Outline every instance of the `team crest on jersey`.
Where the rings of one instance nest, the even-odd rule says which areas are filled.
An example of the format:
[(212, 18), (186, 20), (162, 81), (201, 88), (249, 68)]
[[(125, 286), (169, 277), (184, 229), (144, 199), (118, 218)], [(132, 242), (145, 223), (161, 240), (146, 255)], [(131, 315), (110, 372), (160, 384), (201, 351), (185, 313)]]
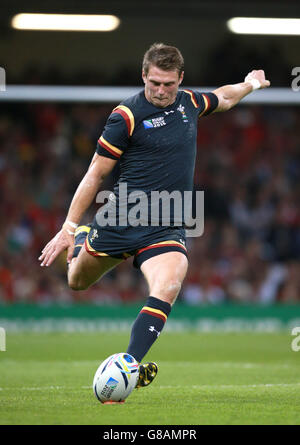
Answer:
[(95, 240), (94, 239), (99, 237), (97, 231), (97, 229), (93, 229), (92, 236), (90, 238), (91, 241)]
[(162, 127), (162, 126), (166, 125), (166, 123), (164, 119), (164, 117), (159, 117), (157, 118), (150, 119), (148, 120), (144, 120), (143, 123), (145, 129), (156, 128)]
[(181, 113), (183, 121), (184, 122), (188, 122), (188, 119), (185, 112), (185, 108), (184, 106), (180, 104), (178, 108), (176, 109)]

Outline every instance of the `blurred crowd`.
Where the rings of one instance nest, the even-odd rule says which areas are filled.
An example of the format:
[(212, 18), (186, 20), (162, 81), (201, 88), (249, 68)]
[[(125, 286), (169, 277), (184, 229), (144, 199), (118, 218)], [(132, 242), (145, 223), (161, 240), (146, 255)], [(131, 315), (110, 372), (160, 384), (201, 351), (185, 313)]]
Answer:
[[(190, 265), (179, 299), (191, 305), (233, 302), (244, 303), (300, 303), (300, 109), (289, 107), (261, 107), (240, 105), (233, 110), (200, 119), (198, 134), (198, 150), (195, 177), (195, 190), (204, 190), (205, 206), (205, 228), (202, 237), (187, 239)], [(56, 303), (89, 302), (104, 304), (142, 301), (149, 293), (141, 273), (132, 267), (132, 259), (128, 259), (87, 291), (77, 292), (68, 289), (66, 279), (66, 259), (63, 253), (51, 267), (41, 268), (38, 261), (41, 249), (61, 227), (73, 195), (88, 166), (112, 105), (81, 105), (1, 103), (0, 108), (0, 184), (1, 188), (0, 249), (0, 302)], [(111, 191), (118, 174), (118, 166), (102, 186)], [(97, 208), (96, 203), (88, 210), (83, 222), (90, 222)]]

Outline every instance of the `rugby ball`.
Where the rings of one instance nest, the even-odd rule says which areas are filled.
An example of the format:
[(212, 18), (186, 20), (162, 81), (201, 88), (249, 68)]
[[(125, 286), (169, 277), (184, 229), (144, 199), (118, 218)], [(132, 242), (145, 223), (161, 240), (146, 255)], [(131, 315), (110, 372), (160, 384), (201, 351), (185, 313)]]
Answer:
[(139, 364), (130, 354), (124, 353), (117, 353), (112, 355), (102, 362), (96, 372), (93, 381), (93, 390), (96, 397), (101, 403), (112, 402), (123, 402), (130, 394), (136, 386), (139, 375)]

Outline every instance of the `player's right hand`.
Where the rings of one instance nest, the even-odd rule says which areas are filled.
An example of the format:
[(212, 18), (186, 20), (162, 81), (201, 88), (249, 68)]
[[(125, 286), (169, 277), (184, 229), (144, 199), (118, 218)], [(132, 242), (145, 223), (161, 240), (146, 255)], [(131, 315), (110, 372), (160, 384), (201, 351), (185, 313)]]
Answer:
[(50, 266), (60, 253), (67, 249), (67, 260), (68, 264), (71, 261), (74, 249), (74, 235), (71, 235), (66, 229), (62, 228), (50, 242), (46, 245), (42, 251), (42, 253), (38, 259), (41, 263), (40, 266)]

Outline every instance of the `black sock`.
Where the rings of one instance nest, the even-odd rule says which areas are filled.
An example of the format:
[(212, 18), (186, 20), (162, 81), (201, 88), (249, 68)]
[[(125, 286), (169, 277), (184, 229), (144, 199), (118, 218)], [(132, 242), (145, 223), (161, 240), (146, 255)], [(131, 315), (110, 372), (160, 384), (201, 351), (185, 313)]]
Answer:
[(145, 305), (140, 312), (134, 323), (132, 328), (130, 341), (127, 352), (135, 358), (139, 363), (160, 334), (171, 310), (171, 305), (168, 303), (157, 298), (150, 296), (147, 300)]

